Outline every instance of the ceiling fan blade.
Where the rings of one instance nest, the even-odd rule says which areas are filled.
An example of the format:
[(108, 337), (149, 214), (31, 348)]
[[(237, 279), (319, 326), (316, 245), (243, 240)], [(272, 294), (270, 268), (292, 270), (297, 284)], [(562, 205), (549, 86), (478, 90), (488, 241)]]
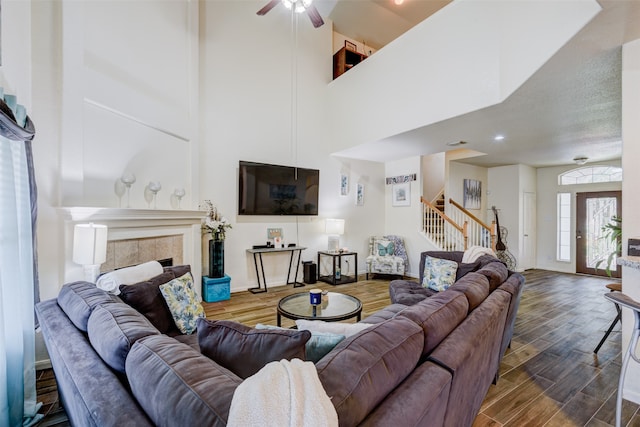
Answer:
[(267, 13), (279, 3), (280, 3), (281, 0), (271, 0), (268, 4), (258, 11), (257, 14), (261, 16), (266, 14)]
[(324, 22), (321, 16), (317, 10), (315, 6), (311, 5), (305, 10), (308, 15), (314, 27), (317, 28), (323, 25), (325, 23)]

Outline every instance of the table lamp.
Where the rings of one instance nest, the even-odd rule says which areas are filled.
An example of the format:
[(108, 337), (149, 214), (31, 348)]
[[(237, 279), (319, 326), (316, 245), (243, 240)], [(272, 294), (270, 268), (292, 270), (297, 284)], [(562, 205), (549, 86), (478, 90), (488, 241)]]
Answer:
[(344, 234), (345, 219), (326, 219), (325, 226), (325, 233), (329, 235), (328, 238), (328, 252), (337, 253), (339, 250), (339, 236)]
[(107, 241), (107, 226), (98, 224), (88, 223), (90, 224), (76, 224), (74, 228), (73, 259), (74, 262), (83, 266), (84, 270), (85, 280), (94, 284), (99, 274), (99, 266), (106, 261)]

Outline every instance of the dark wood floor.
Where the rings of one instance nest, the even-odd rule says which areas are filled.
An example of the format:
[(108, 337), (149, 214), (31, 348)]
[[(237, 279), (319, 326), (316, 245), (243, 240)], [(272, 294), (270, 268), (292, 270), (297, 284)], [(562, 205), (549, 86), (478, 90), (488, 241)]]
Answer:
[[(490, 389), (473, 427), (496, 426), (614, 426), (616, 392), (621, 360), (620, 327), (619, 323), (596, 356), (592, 351), (615, 316), (614, 306), (602, 297), (611, 279), (557, 273), (540, 270), (531, 270), (524, 273), (527, 280), (523, 293), (511, 347), (503, 359), (500, 381)], [(208, 318), (234, 320), (252, 326), (258, 323), (275, 324), (277, 301), (284, 296), (306, 289), (294, 289), (290, 286), (270, 288), (267, 294), (234, 293), (229, 301), (203, 304)], [(363, 318), (389, 304), (388, 280), (365, 280), (352, 284), (342, 285), (337, 288), (321, 283), (316, 287), (351, 294), (363, 301)], [(41, 412), (50, 414), (38, 425), (62, 427), (69, 425), (58, 403), (54, 380), (50, 370), (39, 371), (38, 389), (39, 399), (45, 404)], [(640, 415), (637, 405), (625, 401), (624, 408), (625, 425), (640, 426)], [(292, 321), (283, 318), (283, 326), (293, 326)]]

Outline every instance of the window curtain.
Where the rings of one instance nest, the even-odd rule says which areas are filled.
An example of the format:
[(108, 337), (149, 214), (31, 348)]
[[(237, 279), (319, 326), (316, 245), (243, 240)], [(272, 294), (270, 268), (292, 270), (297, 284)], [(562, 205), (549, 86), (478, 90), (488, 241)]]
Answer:
[(37, 293), (37, 270), (35, 266), (35, 198), (36, 194), (31, 151), (31, 141), (35, 134), (35, 129), (23, 106), (17, 104), (15, 96), (5, 95), (0, 87), (0, 426), (27, 426), (35, 424), (43, 416), (37, 413), (41, 405), (36, 402), (35, 371), (35, 322), (33, 306)]

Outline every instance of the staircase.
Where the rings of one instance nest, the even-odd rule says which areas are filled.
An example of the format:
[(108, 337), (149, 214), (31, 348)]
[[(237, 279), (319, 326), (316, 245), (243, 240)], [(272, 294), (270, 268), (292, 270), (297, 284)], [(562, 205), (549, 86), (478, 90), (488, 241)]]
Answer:
[(449, 251), (464, 250), (471, 246), (479, 246), (495, 248), (495, 240), (496, 232), (494, 223), (490, 226), (485, 224), (468, 211), (450, 198), (449, 202), (452, 206), (450, 216), (444, 213), (445, 209), (445, 198), (442, 191), (434, 200), (430, 202), (421, 197), (423, 212), (423, 223), (422, 230), (425, 236), (439, 249)]

